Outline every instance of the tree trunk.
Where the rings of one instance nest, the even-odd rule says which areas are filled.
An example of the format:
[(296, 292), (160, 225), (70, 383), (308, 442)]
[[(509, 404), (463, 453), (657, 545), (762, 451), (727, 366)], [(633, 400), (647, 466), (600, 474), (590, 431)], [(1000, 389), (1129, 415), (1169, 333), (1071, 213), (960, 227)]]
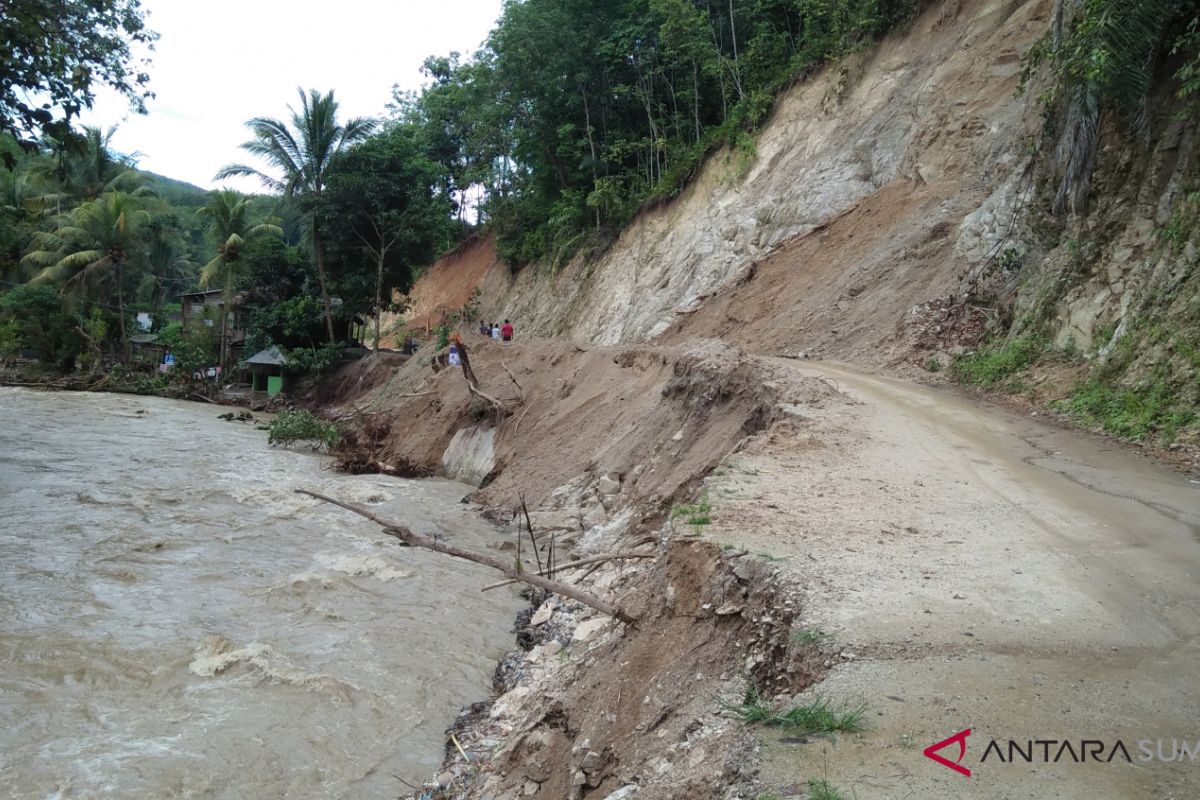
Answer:
[(118, 314), (121, 337), (122, 349), (122, 362), (127, 364), (131, 355), (126, 322), (123, 298), (123, 261), (118, 260), (116, 264), (116, 272), (118, 303)]
[(334, 343), (335, 339), (332, 320), (332, 306), (327, 284), (324, 243), (320, 236), (315, 216), (312, 219), (312, 238), (320, 288), (322, 295), (328, 338), (329, 343)]
[(608, 603), (578, 588), (545, 578), (539, 574), (527, 573), (519, 562), (507, 563), (489, 554), (466, 550), (443, 542), (439, 539), (417, 533), (402, 525), (382, 519), (370, 511), (355, 504), (341, 501), (319, 493), (300, 488), (293, 491), (343, 508), (377, 523), (383, 528), (383, 532), (396, 538), (408, 545), (431, 550), (486, 566), (496, 570), (510, 579), (523, 582), (546, 591), (574, 599), (624, 623), (632, 625), (637, 621), (619, 607)]
[(379, 350), (381, 336), (380, 332), (382, 311), (382, 294), (383, 274), (386, 251), (381, 248), (377, 255), (376, 307), (376, 313), (374, 337), (374, 349), (377, 354)]

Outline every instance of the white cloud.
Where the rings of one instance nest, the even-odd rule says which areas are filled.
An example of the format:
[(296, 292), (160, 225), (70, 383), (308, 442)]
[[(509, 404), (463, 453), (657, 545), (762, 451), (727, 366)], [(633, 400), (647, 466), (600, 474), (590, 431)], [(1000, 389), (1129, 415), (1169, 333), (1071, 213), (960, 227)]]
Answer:
[[(214, 187), (213, 174), (226, 163), (247, 161), (249, 157), (237, 146), (249, 137), (243, 122), (255, 116), (285, 117), (287, 104), (297, 104), (296, 86), (336, 91), (341, 118), (384, 115), (393, 84), (416, 90), (421, 84), (420, 65), (427, 56), (459, 52), (471, 54), (483, 41), (501, 10), (501, 0), (445, 0), (435, 3), (394, 0), (345, 0), (317, 2), (310, 0), (208, 0), (202, 3), (177, 0), (144, 0), (149, 26), (161, 34), (149, 72), (156, 99), (149, 102), (147, 117), (129, 113), (123, 98), (105, 92), (82, 121), (105, 126), (120, 123), (113, 147), (123, 153), (139, 152), (141, 168), (206, 187)], [(255, 182), (237, 182), (237, 189), (259, 190)]]

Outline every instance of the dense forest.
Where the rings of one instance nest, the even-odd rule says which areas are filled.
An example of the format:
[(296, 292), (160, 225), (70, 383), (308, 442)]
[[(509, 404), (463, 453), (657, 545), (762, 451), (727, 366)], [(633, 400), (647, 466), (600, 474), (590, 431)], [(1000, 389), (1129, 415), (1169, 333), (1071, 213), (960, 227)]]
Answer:
[(460, 197), (472, 186), (483, 191), (477, 215), (495, 229), (501, 254), (516, 266), (545, 257), (557, 263), (588, 243), (601, 245), (645, 204), (674, 196), (695, 172), (707, 153), (728, 145), (747, 161), (755, 149), (751, 133), (763, 124), (779, 91), (829, 61), (863, 46), (915, 14), (919, 0), (602, 0), (526, 0), (505, 3), (503, 14), (483, 47), (468, 60), (456, 53), (427, 59), (424, 69), (431, 82), (420, 95), (397, 93), (391, 112), (421, 131), (441, 172), (442, 188)]

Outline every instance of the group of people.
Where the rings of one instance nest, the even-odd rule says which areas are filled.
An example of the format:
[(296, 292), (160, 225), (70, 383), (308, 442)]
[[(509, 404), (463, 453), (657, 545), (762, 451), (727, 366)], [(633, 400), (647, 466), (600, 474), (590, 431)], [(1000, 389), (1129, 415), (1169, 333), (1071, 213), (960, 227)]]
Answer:
[(494, 322), (490, 323), (481, 321), (479, 328), (480, 335), (498, 341), (512, 341), (514, 333), (514, 328), (510, 321), (506, 319), (502, 325)]

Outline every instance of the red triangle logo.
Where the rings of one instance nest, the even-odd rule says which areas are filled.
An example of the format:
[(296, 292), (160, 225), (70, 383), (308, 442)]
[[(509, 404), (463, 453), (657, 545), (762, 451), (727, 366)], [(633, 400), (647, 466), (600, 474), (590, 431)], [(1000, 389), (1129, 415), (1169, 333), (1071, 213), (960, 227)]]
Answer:
[[(960, 765), (966, 753), (966, 740), (972, 731), (968, 728), (953, 735), (924, 749), (923, 754), (932, 760), (969, 778), (972, 772), (967, 768)], [(951, 761), (937, 752), (953, 743), (957, 743), (959, 747), (957, 759)]]

